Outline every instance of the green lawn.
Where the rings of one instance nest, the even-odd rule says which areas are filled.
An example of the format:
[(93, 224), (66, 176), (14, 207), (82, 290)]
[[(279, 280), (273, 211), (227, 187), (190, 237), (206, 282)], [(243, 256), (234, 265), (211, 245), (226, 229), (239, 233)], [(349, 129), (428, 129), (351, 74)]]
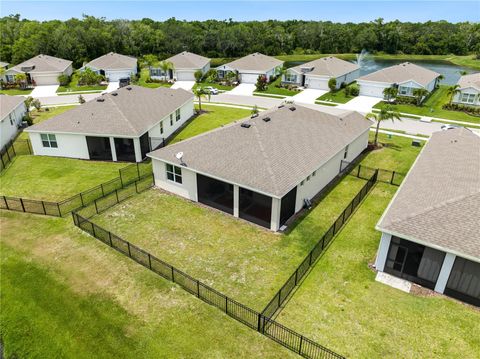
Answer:
[(341, 103), (346, 103), (354, 98), (353, 96), (347, 96), (345, 93), (345, 89), (340, 89), (334, 92), (329, 92), (317, 98), (317, 101), (323, 101)]
[(16, 157), (10, 166), (0, 174), (0, 194), (9, 196), (50, 201), (59, 201), (119, 176), (118, 170), (126, 165), (125, 163), (99, 162), (64, 158), (58, 157), (24, 155)]
[(147, 83), (146, 81), (149, 76), (149, 69), (147, 68), (143, 68), (140, 73), (140, 77), (136, 84), (143, 87), (152, 88), (167, 87), (171, 87), (172, 85), (171, 83), (165, 82), (153, 82)]
[(29, 95), (32, 91), (33, 89), (30, 88), (25, 90), (19, 89), (10, 89), (0, 90), (0, 94), (11, 95), (11, 96), (18, 95)]
[(303, 333), (320, 343), (325, 343), (333, 350), (348, 357), (357, 358), (477, 358), (480, 351), (480, 336), (473, 333), (480, 333), (480, 311), (438, 295), (427, 296), (408, 294), (375, 281), (375, 273), (367, 266), (374, 261), (381, 234), (373, 229), (397, 188), (384, 184), (378, 184), (343, 229), (277, 318), (279, 322)]
[[(206, 111), (195, 118), (177, 134), (171, 139), (170, 143), (178, 142), (187, 138), (192, 137), (229, 123), (246, 117), (251, 114), (251, 110), (218, 106), (211, 106), (205, 105), (202, 101), (202, 111)], [(196, 106), (198, 110), (198, 105), (196, 105)]]
[(63, 94), (63, 95), (67, 94), (71, 92), (79, 92), (92, 91), (99, 92), (104, 90), (108, 87), (104, 85), (95, 85), (91, 86), (83, 85), (78, 85), (78, 73), (74, 72), (71, 78), (71, 82), (68, 85), (64, 86), (60, 86), (57, 90), (57, 94)]
[(264, 91), (257, 91), (253, 94), (271, 94), (285, 96), (293, 96), (301, 92), (295, 91), (289, 90), (285, 88), (279, 88), (275, 86), (281, 84), (281, 76), (279, 76), (275, 81), (269, 84), (268, 85), (266, 90)]
[(229, 91), (233, 89), (234, 87), (235, 86), (230, 86), (222, 85), (218, 83), (200, 82), (202, 83), (196, 83), (194, 86), (194, 88), (210, 86), (219, 90), (225, 91)]
[[(443, 110), (442, 106), (450, 101), (447, 92), (448, 86), (441, 86), (436, 90), (435, 90), (429, 98), (420, 107), (415, 105), (401, 104), (395, 105), (395, 108), (400, 112), (410, 113), (416, 115), (449, 119), (453, 120), (470, 122), (480, 124), (480, 117), (473, 116), (459, 111)], [(374, 108), (380, 108), (385, 103), (381, 102), (374, 106)]]
[(156, 189), (149, 190), (124, 202), (93, 218), (94, 222), (142, 248), (231, 297), (257, 310), (262, 309), (308, 253), (316, 242), (366, 182), (351, 176), (347, 176), (328, 196), (286, 235), (276, 234), (228, 215)]
[(57, 218), (5, 211), (0, 211), (0, 225), (3, 233), (0, 239), (1, 291), (0, 333), (5, 358), (73, 358), (77, 359), (110, 358), (295, 358), (294, 354), (281, 346), (227, 316), (217, 309), (201, 301), (177, 286), (165, 280), (72, 226), (72, 218)]

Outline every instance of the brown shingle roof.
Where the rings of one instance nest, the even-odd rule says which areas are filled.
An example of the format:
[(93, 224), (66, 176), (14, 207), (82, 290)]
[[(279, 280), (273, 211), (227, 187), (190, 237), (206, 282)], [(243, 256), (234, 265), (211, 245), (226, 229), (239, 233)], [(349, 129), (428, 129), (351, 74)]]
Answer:
[(333, 57), (329, 56), (330, 57), (324, 57), (304, 64), (293, 67), (292, 69), (302, 74), (302, 68), (313, 68), (313, 70), (305, 73), (307, 75), (312, 75), (333, 77), (337, 77), (345, 75), (351, 72), (360, 69), (358, 65), (350, 62)]
[(0, 121), (8, 115), (22, 103), (26, 100), (23, 96), (12, 96), (0, 94)]
[(379, 230), (394, 234), (401, 237), (430, 244), (434, 246), (459, 253), (480, 260), (480, 136), (465, 128), (436, 132), (428, 142), (381, 219), (377, 226)]
[[(258, 118), (240, 121), (152, 152), (147, 156), (180, 165), (175, 156), (179, 151), (184, 153), (183, 160), (188, 168), (274, 196), (281, 197), (318, 169), (333, 156), (342, 150), (356, 138), (369, 129), (371, 123), (358, 113), (345, 110), (340, 116), (296, 105), (296, 110), (292, 112), (288, 106), (263, 112)], [(245, 121), (251, 124), (250, 128), (242, 128), (240, 123)], [(271, 119), (267, 122), (263, 121), (267, 117)]]
[(28, 128), (26, 132), (41, 132), (62, 133), (89, 134), (127, 136), (140, 136), (166, 116), (193, 98), (193, 93), (180, 89), (175, 90), (167, 88), (152, 89), (136, 86), (128, 86), (102, 96), (103, 102), (93, 100), (45, 121)]
[(120, 54), (112, 52), (101, 56), (87, 63), (84, 67), (92, 67), (96, 69), (109, 70), (132, 69), (137, 67), (137, 59), (133, 57)]
[(401, 83), (412, 80), (423, 86), (427, 86), (432, 81), (437, 78), (440, 74), (428, 69), (408, 62), (405, 62), (400, 64), (388, 67), (358, 78), (358, 80), (391, 83), (389, 84), (397, 83)]
[(476, 73), (472, 74), (461, 76), (457, 83), (460, 87), (461, 89), (466, 88), (472, 87), (480, 91), (480, 73)]
[(184, 51), (165, 60), (173, 64), (175, 69), (200, 69), (207, 65), (210, 61), (210, 59), (190, 52)]
[(21, 68), (27, 68), (34, 67), (34, 69), (27, 72), (31, 73), (46, 72), (62, 72), (66, 70), (72, 63), (72, 61), (62, 59), (51, 56), (41, 54), (32, 58), (10, 68), (7, 71), (13, 70), (19, 72), (24, 72)]
[(246, 70), (262, 72), (266, 72), (278, 66), (283, 65), (283, 61), (277, 59), (257, 52), (243, 57), (233, 61), (224, 65), (237, 70)]

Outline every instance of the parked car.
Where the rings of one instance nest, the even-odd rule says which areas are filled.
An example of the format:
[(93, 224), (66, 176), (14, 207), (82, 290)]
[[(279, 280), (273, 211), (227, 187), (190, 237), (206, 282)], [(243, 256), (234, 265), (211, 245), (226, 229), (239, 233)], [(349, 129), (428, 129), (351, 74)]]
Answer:
[(448, 130), (453, 129), (461, 127), (460, 126), (448, 124), (444, 124), (446, 125), (442, 125), (441, 128), (443, 130)]
[(119, 88), (124, 87), (130, 84), (130, 78), (123, 78), (119, 79)]
[(219, 93), (218, 89), (215, 88), (211, 86), (206, 86), (208, 87), (204, 87), (204, 89), (207, 93), (208, 92), (213, 95), (217, 95)]

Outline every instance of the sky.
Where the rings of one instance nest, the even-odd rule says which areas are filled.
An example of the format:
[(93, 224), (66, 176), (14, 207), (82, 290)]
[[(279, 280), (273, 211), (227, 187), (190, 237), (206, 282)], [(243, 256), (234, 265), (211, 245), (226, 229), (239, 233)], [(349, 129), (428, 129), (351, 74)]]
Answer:
[(276, 0), (259, 1), (247, 0), (187, 1), (179, 0), (175, 1), (157, 0), (142, 1), (116, 0), (99, 1), (87, 0), (56, 0), (52, 1), (0, 0), (0, 16), (7, 16), (11, 14), (19, 14), (24, 18), (41, 21), (55, 19), (64, 20), (74, 17), (79, 18), (84, 14), (111, 19), (141, 19), (146, 17), (160, 21), (173, 17), (181, 20), (232, 19), (237, 21), (274, 19), (283, 20), (291, 19), (314, 20), (329, 20), (335, 22), (368, 22), (380, 17), (388, 21), (397, 19), (401, 21), (422, 22), (430, 20), (446, 20), (452, 22), (471, 21), (480, 22), (480, 0), (460, 1), (397, 1), (393, 0), (375, 1), (335, 1), (313, 0), (308, 1)]

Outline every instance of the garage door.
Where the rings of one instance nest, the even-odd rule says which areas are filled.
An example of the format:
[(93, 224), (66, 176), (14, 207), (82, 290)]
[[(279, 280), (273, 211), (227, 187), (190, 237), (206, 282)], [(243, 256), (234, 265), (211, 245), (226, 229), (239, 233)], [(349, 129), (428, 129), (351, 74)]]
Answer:
[(329, 90), (328, 84), (328, 80), (324, 79), (319, 79), (307, 77), (306, 81), (306, 85), (307, 83), (309, 89), (316, 89), (325, 90)]
[(58, 80), (58, 76), (61, 74), (53, 74), (51, 75), (46, 75), (42, 76), (36, 75), (33, 76), (33, 80), (35, 81), (36, 85), (55, 85), (59, 84)]
[(194, 72), (188, 71), (183, 71), (181, 72), (176, 72), (177, 81), (195, 81), (195, 79)]
[(387, 87), (376, 86), (368, 84), (363, 84), (359, 83), (360, 87), (360, 95), (365, 96), (377, 97), (382, 98), (384, 97), (383, 92), (383, 90)]
[(106, 75), (107, 79), (111, 82), (115, 82), (118, 81), (123, 78), (130, 78), (130, 72), (124, 71), (122, 72), (107, 72)]
[(259, 74), (248, 74), (242, 73), (240, 79), (242, 83), (248, 83), (252, 84), (256, 83), (258, 78)]

